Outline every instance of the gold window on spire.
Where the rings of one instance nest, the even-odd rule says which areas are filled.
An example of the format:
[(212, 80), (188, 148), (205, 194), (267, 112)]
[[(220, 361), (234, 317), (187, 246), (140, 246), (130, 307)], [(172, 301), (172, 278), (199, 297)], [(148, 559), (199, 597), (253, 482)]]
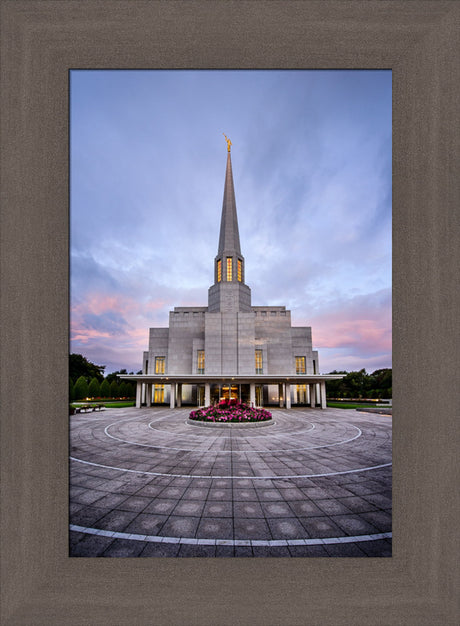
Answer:
[(222, 278), (222, 264), (221, 260), (218, 260), (217, 263), (217, 282), (221, 282)]
[(237, 265), (237, 277), (239, 282), (243, 281), (242, 280), (242, 261), (239, 259), (238, 258)]
[(227, 281), (230, 282), (232, 281), (232, 257), (227, 257)]

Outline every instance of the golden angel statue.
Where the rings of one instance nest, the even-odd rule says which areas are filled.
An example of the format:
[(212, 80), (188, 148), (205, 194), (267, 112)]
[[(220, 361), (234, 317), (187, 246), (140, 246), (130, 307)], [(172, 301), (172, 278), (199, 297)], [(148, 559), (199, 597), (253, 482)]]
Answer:
[(231, 150), (231, 147), (232, 143), (230, 139), (223, 133), (223, 134), (225, 138), (226, 139), (228, 152), (232, 151)]

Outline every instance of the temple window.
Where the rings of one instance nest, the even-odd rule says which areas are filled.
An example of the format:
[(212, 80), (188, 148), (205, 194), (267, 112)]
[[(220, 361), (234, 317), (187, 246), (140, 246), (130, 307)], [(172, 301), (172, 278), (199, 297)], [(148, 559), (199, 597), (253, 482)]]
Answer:
[(222, 278), (222, 264), (221, 260), (218, 260), (217, 263), (217, 282), (221, 282)]
[(296, 365), (296, 374), (305, 374), (306, 372), (306, 367), (305, 356), (297, 356), (295, 357)]
[(227, 257), (227, 281), (230, 282), (232, 281), (232, 257)]
[(163, 356), (159, 357), (155, 357), (155, 374), (164, 374), (165, 372), (165, 358), (166, 357)]
[(203, 350), (198, 350), (197, 353), (197, 374), (204, 374), (205, 372), (205, 351)]
[(237, 265), (237, 277), (239, 282), (243, 281), (242, 280), (242, 261), (239, 259), (238, 258)]
[(255, 373), (258, 374), (263, 374), (263, 351), (260, 349), (256, 349), (255, 352)]

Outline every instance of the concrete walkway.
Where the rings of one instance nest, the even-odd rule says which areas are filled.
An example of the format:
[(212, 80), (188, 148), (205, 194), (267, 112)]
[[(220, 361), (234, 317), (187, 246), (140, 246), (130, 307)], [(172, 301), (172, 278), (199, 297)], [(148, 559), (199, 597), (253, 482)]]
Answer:
[(182, 557), (328, 556), (357, 557), (391, 556), (391, 417), (340, 409), (315, 410), (309, 409), (273, 410), (274, 425), (262, 428), (240, 429), (197, 428), (186, 423), (190, 409), (149, 408), (139, 409), (129, 408), (71, 416), (70, 452), (70, 556), (138, 557), (159, 556)]

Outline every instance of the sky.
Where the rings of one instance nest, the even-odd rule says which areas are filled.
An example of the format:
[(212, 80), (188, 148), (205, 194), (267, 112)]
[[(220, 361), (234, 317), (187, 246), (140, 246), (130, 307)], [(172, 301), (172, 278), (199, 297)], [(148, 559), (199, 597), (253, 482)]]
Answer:
[(135, 373), (142, 368), (142, 352), (148, 349), (149, 327), (168, 327), (169, 313), (175, 306), (207, 306), (207, 292), (214, 279), (214, 260), (218, 245), (227, 153), (225, 134), (232, 140), (232, 163), (241, 247), (245, 262), (245, 278), (252, 291), (252, 305), (286, 305), (294, 326), (312, 326), (313, 348), (319, 350), (319, 372), (365, 370), (369, 373), (391, 366), (391, 217), (392, 213), (391, 130), (391, 71), (347, 70), (328, 71), (282, 70), (195, 71), (135, 70), (71, 70), (70, 83), (70, 242), (71, 352), (81, 354), (94, 363), (106, 366), (105, 374), (124, 368)]

